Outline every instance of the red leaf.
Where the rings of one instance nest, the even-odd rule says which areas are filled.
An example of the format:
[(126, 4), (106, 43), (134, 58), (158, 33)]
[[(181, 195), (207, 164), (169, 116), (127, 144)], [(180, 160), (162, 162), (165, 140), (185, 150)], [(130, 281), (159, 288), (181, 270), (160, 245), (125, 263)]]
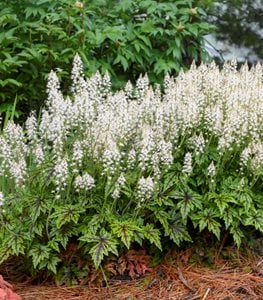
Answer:
[(136, 274), (134, 270), (134, 264), (132, 262), (128, 262), (128, 263), (127, 267), (129, 276), (133, 279), (136, 277)]

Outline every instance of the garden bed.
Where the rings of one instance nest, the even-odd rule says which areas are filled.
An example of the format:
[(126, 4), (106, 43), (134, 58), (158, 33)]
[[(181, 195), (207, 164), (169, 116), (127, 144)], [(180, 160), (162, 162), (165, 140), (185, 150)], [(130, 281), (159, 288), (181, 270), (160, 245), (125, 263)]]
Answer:
[[(197, 265), (190, 265), (189, 260), (191, 251), (186, 251), (178, 253), (174, 253), (177, 261), (172, 263), (173, 257), (154, 268), (144, 276), (137, 279), (129, 280), (129, 276), (115, 277), (107, 282), (107, 286), (101, 287), (96, 286), (100, 280), (89, 281), (88, 284), (70, 287), (58, 286), (46, 283), (35, 285), (29, 282), (14, 284), (15, 290), (24, 300), (46, 300), (50, 299), (65, 300), (81, 300), (118, 299), (122, 300), (131, 299), (161, 299), (192, 300), (197, 299), (208, 300), (255, 299), (262, 299), (263, 295), (263, 260), (261, 256), (244, 258), (239, 252), (236, 259), (229, 261), (219, 259), (216, 263), (209, 267), (203, 264)], [(235, 251), (232, 248), (227, 251)]]

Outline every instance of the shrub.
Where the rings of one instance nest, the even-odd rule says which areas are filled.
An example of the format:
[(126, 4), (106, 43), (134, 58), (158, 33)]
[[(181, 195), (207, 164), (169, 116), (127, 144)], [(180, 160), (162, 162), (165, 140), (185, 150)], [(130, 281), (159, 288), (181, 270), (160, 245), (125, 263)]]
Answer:
[(44, 268), (54, 272), (63, 264), (63, 252), (73, 240), (87, 260), (89, 254), (97, 268), (105, 257), (111, 253), (115, 255), (138, 244), (149, 243), (160, 250), (171, 243), (178, 245), (191, 240), (197, 231), (207, 230), (219, 240), (225, 229), (231, 233), (235, 242), (239, 247), (247, 227), (263, 232), (263, 199), (262, 190), (263, 158), (263, 104), (262, 100), (263, 84), (262, 79), (263, 65), (257, 65), (250, 70), (244, 65), (238, 73), (233, 64), (226, 64), (221, 72), (215, 65), (197, 67), (193, 65), (187, 73), (181, 73), (176, 79), (166, 76), (164, 93), (150, 86), (147, 76), (140, 77), (134, 87), (128, 82), (123, 90), (112, 94), (110, 79), (107, 73), (103, 77), (98, 73), (88, 80), (84, 79), (80, 57), (76, 56), (73, 64), (71, 92), (73, 96), (64, 98), (59, 88), (59, 81), (54, 71), (50, 74), (47, 88), (48, 96), (46, 105), (38, 119), (32, 112), (23, 128), (10, 120), (0, 137), (0, 157), (1, 169), (0, 252), (1, 262), (14, 255), (19, 255), (32, 261), (35, 270)]
[(187, 68), (194, 58), (197, 62), (205, 55), (202, 44), (203, 35), (211, 31), (212, 26), (200, 20), (206, 16), (204, 11), (197, 1), (190, 0), (184, 1), (174, 1), (130, 0), (118, 1), (102, 0), (98, 1), (52, 0), (38, 0), (10, 1), (2, 0), (1, 4), (0, 21), (0, 58), (1, 62), (0, 69), (1, 102), (0, 111), (5, 112), (11, 111), (14, 99), (18, 101), (17, 112), (29, 114), (31, 110), (39, 109), (43, 104), (46, 97), (44, 89), (48, 75), (51, 69), (59, 69), (58, 75), (62, 81), (66, 90), (69, 83), (70, 65), (76, 52), (79, 53), (86, 67), (85, 74), (89, 76), (99, 70), (103, 75), (107, 69), (110, 73), (114, 87), (120, 87), (129, 79), (135, 82), (141, 73), (148, 73), (151, 83), (160, 82), (167, 71), (173, 74), (178, 73), (181, 67)]

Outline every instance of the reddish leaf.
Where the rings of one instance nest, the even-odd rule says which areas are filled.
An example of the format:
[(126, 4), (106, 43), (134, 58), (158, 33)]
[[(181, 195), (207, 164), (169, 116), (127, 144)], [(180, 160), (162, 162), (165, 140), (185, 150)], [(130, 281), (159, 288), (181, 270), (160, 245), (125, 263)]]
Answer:
[(127, 261), (125, 257), (121, 257), (118, 259), (117, 268), (117, 269), (120, 275), (123, 275), (127, 269)]
[(128, 273), (131, 278), (134, 279), (136, 276), (134, 265), (132, 262), (128, 262), (127, 267)]
[(106, 265), (107, 270), (115, 276), (117, 275), (116, 264), (113, 262), (110, 263)]

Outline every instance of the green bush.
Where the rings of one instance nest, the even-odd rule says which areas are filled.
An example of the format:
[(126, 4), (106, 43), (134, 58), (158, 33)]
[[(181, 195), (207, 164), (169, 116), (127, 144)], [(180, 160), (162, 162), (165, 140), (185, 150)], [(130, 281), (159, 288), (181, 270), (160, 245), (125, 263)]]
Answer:
[(86, 67), (85, 75), (90, 76), (98, 70), (103, 74), (108, 70), (111, 76), (115, 88), (122, 86), (128, 79), (134, 82), (142, 74), (147, 73), (152, 83), (161, 82), (165, 73), (175, 74), (179, 72), (180, 68), (189, 66), (193, 59), (200, 61), (205, 55), (202, 43), (204, 35), (213, 28), (201, 19), (205, 17), (205, 13), (198, 1), (189, 0), (179, 1), (125, 0), (121, 1), (99, 0), (78, 1), (72, 0), (40, 0), (8, 1), (2, 0), (1, 4), (0, 21), (0, 84), (1, 88), (0, 97), (0, 112), (8, 112), (12, 110), (14, 98), (18, 100), (17, 113), (28, 113), (42, 106), (46, 97), (44, 88), (50, 70), (58, 69), (58, 74), (66, 89), (69, 83), (70, 63), (78, 51)]
[(239, 247), (248, 229), (263, 231), (263, 127), (262, 100), (263, 84), (262, 80), (263, 66), (258, 65), (250, 70), (245, 65), (238, 73), (233, 64), (226, 64), (221, 72), (215, 65), (197, 67), (193, 65), (189, 72), (181, 73), (177, 78), (165, 77), (164, 92), (152, 88), (146, 76), (138, 79), (135, 88), (129, 82), (124, 89), (112, 94), (108, 73), (104, 77), (98, 73), (86, 81), (83, 77), (81, 59), (76, 55), (71, 77), (71, 98), (63, 96), (59, 88), (59, 81), (54, 71), (49, 76), (47, 104), (38, 119), (33, 113), (27, 120), (23, 128), (10, 120), (0, 137), (1, 202), (0, 211), (0, 262), (4, 261), (10, 257), (18, 256), (30, 262), (33, 272), (43, 269), (55, 272), (65, 264), (65, 253), (71, 243), (77, 245), (81, 258), (88, 261), (90, 257), (97, 268), (104, 258), (112, 254), (116, 255), (136, 245), (150, 245), (161, 250), (174, 243), (179, 246), (186, 242), (191, 242), (198, 232), (208, 231), (219, 240), (227, 229)]

